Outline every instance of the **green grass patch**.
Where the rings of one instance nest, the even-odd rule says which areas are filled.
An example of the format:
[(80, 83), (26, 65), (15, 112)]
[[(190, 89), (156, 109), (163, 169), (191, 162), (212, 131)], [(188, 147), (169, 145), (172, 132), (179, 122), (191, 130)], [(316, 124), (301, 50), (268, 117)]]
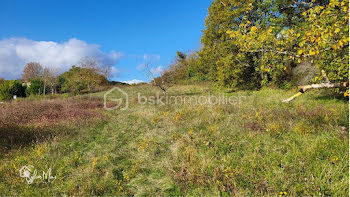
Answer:
[[(226, 93), (206, 85), (183, 85), (170, 88), (168, 95), (178, 95), (205, 96), (209, 94), (217, 95), (224, 94), (228, 96), (245, 96), (239, 104), (205, 105), (174, 104), (138, 105), (137, 93), (147, 96), (157, 95), (158, 89), (145, 85), (122, 88), (129, 94), (129, 108), (124, 111), (106, 111), (98, 109), (104, 116), (102, 120), (71, 127), (71, 132), (62, 127), (61, 131), (67, 134), (58, 136), (26, 146), (18, 147), (1, 155), (0, 172), (0, 190), (3, 195), (150, 195), (181, 196), (220, 195), (225, 196), (278, 195), (283, 192), (293, 196), (328, 195), (343, 196), (349, 193), (349, 124), (348, 101), (324, 96), (324, 91), (310, 91), (289, 104), (280, 103), (282, 100), (294, 94), (293, 90), (266, 89), (259, 91), (242, 91)], [(24, 178), (19, 177), (19, 169), (25, 165), (33, 165), (39, 171), (50, 169), (57, 178), (51, 182), (36, 180), (31, 184), (27, 184)], [(103, 93), (94, 93), (89, 96), (103, 97)]]

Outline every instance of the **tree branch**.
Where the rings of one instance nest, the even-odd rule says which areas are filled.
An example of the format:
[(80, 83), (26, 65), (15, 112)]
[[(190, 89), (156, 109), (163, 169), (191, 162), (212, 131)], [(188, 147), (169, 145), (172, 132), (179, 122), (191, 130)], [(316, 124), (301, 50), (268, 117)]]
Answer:
[(329, 88), (347, 87), (349, 85), (348, 82), (342, 82), (340, 83), (326, 83), (314, 84), (302, 86), (299, 86), (299, 92), (291, 97), (287, 99), (282, 101), (282, 102), (287, 103), (293, 100), (297, 97), (301, 95), (307, 91), (307, 90), (312, 89)]

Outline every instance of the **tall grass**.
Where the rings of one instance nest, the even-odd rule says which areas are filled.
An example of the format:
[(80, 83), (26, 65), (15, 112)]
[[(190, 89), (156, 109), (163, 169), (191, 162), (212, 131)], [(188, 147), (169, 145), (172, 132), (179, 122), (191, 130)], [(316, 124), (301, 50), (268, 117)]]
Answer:
[(95, 110), (104, 106), (100, 98), (85, 98), (53, 99), (49, 99), (29, 101), (25, 100), (15, 101), (10, 102), (0, 105), (0, 147), (3, 149), (7, 149), (16, 147), (16, 145), (23, 146), (32, 143), (38, 142), (42, 140), (66, 133), (63, 128), (71, 128), (82, 124), (86, 124), (93, 119), (100, 119), (103, 115)]
[[(294, 196), (327, 195), (345, 196), (349, 191), (349, 148), (348, 101), (330, 97), (323, 97), (324, 92), (314, 91), (306, 94), (289, 104), (282, 104), (281, 100), (293, 94), (293, 91), (266, 89), (259, 91), (244, 91), (228, 93), (225, 95), (242, 96), (246, 98), (242, 103), (234, 105), (190, 105), (186, 104), (156, 105), (139, 105), (137, 99), (137, 93), (144, 95), (156, 95), (158, 90), (146, 85), (122, 88), (129, 94), (129, 108), (124, 111), (105, 111), (99, 110), (98, 104), (87, 104), (94, 107), (87, 107), (83, 100), (63, 100), (62, 106), (67, 105), (68, 114), (72, 114), (77, 105), (83, 105), (76, 114), (83, 114), (81, 119), (94, 119), (96, 114), (103, 114), (105, 120), (93, 123), (85, 122), (77, 124), (72, 120), (76, 135), (64, 135), (29, 147), (17, 149), (1, 156), (0, 172), (0, 191), (6, 195), (123, 195), (207, 196), (232, 195), (243, 196), (260, 195), (277, 196), (281, 193)], [(18, 174), (19, 167), (30, 164), (45, 171), (49, 166), (58, 178), (51, 183), (37, 181), (29, 186)], [(169, 95), (192, 95), (197, 96), (224, 93), (207, 85), (182, 85), (169, 88)], [(36, 122), (47, 121), (42, 115), (47, 112), (38, 112), (38, 116), (29, 116)], [(60, 112), (58, 117), (74, 118), (79, 115), (70, 116)], [(103, 96), (103, 93), (94, 93), (93, 96)], [(55, 118), (55, 122), (61, 122), (62, 118)], [(49, 109), (54, 112), (57, 106)], [(59, 131), (64, 132), (63, 126)]]

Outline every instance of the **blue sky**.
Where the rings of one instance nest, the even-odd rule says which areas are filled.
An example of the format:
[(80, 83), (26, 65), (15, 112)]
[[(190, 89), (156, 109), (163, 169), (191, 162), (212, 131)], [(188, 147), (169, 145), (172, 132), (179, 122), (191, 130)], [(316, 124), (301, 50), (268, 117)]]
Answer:
[(115, 0), (106, 1), (72, 0), (68, 1), (58, 0), (35, 0), (29, 1), (21, 0), (0, 0), (0, 77), (13, 78), (18, 76), (18, 70), (22, 69), (25, 61), (34, 60), (48, 65), (44, 66), (54, 66), (66, 69), (71, 65), (58, 65), (74, 62), (79, 55), (88, 54), (97, 54), (114, 66), (118, 71), (113, 80), (124, 81), (135, 79), (148, 81), (147, 76), (141, 71), (137, 67), (144, 62), (144, 57), (152, 58), (154, 70), (164, 68), (173, 60), (177, 50), (185, 52), (200, 48), (201, 31), (204, 27), (204, 22), (211, 0), (132, 0), (127, 1)]

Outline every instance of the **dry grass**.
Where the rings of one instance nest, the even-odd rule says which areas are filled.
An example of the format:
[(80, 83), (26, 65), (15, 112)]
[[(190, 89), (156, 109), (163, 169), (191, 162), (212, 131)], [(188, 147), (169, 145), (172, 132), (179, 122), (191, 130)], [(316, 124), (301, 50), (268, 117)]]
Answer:
[[(158, 90), (146, 85), (123, 88), (129, 95), (129, 108), (124, 111), (105, 111), (100, 109), (103, 101), (83, 98), (61, 101), (56, 106), (50, 101), (33, 101), (27, 104), (34, 106), (36, 102), (48, 110), (23, 112), (18, 112), (24, 120), (20, 118), (11, 121), (20, 123), (27, 129), (31, 125), (42, 129), (54, 122), (60, 127), (52, 133), (67, 132), (65, 119), (70, 120), (73, 130), (77, 134), (45, 141), (11, 151), (7, 154), (0, 154), (0, 191), (6, 195), (26, 195), (30, 196), (69, 195), (84, 196), (89, 195), (134, 196), (277, 196), (283, 191), (292, 196), (325, 196), (329, 195), (344, 196), (349, 193), (349, 132), (349, 124), (348, 101), (325, 96), (324, 92), (311, 91), (289, 104), (280, 104), (282, 100), (295, 92), (270, 89), (258, 91), (243, 91), (226, 94), (235, 96), (244, 95), (247, 99), (239, 105), (190, 105), (186, 104), (154, 105), (141, 105), (137, 103), (137, 92), (148, 96), (155, 95)], [(39, 170), (51, 169), (57, 179), (50, 183), (39, 180), (29, 186), (18, 174), (18, 170), (24, 165), (32, 165)], [(213, 95), (223, 92), (206, 85), (173, 86), (169, 91), (169, 95), (208, 95), (208, 89)], [(99, 124), (91, 124), (100, 112), (106, 116)], [(7, 109), (16, 108), (9, 103)], [(103, 93), (95, 93), (94, 96), (103, 96)]]
[(95, 109), (103, 108), (103, 101), (99, 98), (77, 97), (79, 98), (59, 99), (51, 99), (28, 101), (26, 100), (14, 101), (6, 103), (0, 105), (0, 143), (0, 147), (7, 149), (17, 147), (14, 145), (20, 145), (22, 146), (27, 144), (36, 142), (59, 135), (66, 134), (63, 128), (70, 128), (91, 123), (102, 118), (104, 116)]

